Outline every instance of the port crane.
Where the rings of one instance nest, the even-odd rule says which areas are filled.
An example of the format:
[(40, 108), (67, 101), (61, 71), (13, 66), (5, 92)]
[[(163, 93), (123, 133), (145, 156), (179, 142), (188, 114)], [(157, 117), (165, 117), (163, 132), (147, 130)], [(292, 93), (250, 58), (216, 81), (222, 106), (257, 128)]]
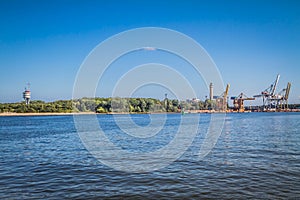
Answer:
[(218, 96), (214, 99), (216, 99), (216, 106), (217, 110), (225, 111), (226, 113), (227, 109), (227, 102), (228, 94), (230, 86), (230, 84), (227, 84), (225, 91), (219, 96)]
[(291, 83), (289, 82), (288, 81), (286, 88), (282, 89), (278, 94), (274, 95), (274, 98), (273, 96), (272, 101), (276, 102), (276, 109), (281, 110), (281, 109), (286, 110), (288, 107), (288, 100), (291, 87)]
[(262, 110), (265, 111), (271, 110), (272, 108), (276, 108), (276, 106), (277, 102), (275, 93), (276, 89), (280, 76), (279, 74), (278, 74), (275, 81), (271, 84), (268, 88), (261, 92), (261, 94), (252, 96), (255, 98), (258, 97), (262, 97), (263, 103), (263, 105)]
[(244, 105), (244, 101), (247, 100), (255, 100), (255, 98), (254, 97), (250, 98), (245, 95), (242, 93), (236, 97), (231, 97), (231, 100), (233, 100), (233, 104), (234, 108), (233, 110), (239, 112), (244, 112), (245, 110)]

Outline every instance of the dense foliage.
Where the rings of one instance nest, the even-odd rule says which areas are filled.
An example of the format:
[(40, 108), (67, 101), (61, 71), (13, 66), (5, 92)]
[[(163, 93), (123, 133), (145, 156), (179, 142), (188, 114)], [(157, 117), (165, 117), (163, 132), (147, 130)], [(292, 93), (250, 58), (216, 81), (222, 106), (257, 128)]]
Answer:
[(208, 109), (213, 105), (208, 99), (205, 103), (201, 101), (197, 102), (190, 101), (190, 102), (174, 100), (166, 99), (162, 101), (157, 99), (149, 98), (81, 98), (83, 99), (69, 100), (61, 100), (52, 102), (36, 101), (31, 101), (29, 105), (26, 105), (25, 102), (13, 103), (4, 103), (0, 104), (0, 112), (32, 113), (55, 112), (61, 113), (82, 112), (89, 112), (106, 113), (117, 112), (115, 113), (124, 112), (138, 113), (157, 112), (179, 112), (183, 108), (186, 110), (191, 110)]
[(68, 113), (73, 112), (72, 100), (67, 100), (61, 101), (63, 100), (59, 101), (51, 102), (37, 101), (33, 101), (28, 105), (25, 104), (25, 102), (13, 103), (6, 103), (0, 104), (0, 112), (7, 112), (26, 113), (42, 113), (51, 112)]

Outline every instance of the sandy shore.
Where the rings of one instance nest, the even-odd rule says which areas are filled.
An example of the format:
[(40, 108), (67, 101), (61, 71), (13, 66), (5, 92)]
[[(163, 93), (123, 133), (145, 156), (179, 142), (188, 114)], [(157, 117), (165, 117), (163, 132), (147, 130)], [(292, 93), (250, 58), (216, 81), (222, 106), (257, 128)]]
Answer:
[(86, 114), (96, 114), (93, 112), (83, 112), (79, 113), (0, 113), (0, 117), (3, 116), (54, 116), (67, 115), (71, 115)]
[[(49, 113), (51, 112), (45, 113), (16, 113), (8, 112), (6, 113), (0, 113), (0, 117), (3, 116), (53, 116), (70, 115), (79, 115), (96, 114), (100, 114), (98, 115), (105, 114), (112, 115), (137, 114), (166, 114), (165, 112), (161, 112), (145, 113), (133, 113), (123, 112), (117, 113), (113, 112), (109, 113), (99, 113), (89, 112), (71, 113)], [(184, 113), (212, 113), (212, 111), (204, 110), (199, 110), (197, 111), (189, 111)], [(180, 112), (169, 112), (167, 114), (177, 114)]]
[[(121, 114), (167, 114), (163, 112), (144, 113), (127, 113), (123, 112), (119, 113), (100, 113), (88, 112), (70, 113), (49, 113), (51, 112), (45, 113), (14, 113), (8, 112), (6, 113), (0, 113), (0, 117), (3, 116), (51, 116), (70, 115), (79, 115), (98, 114), (110, 114), (108, 115)], [(211, 110), (189, 110), (184, 112), (186, 113), (184, 114), (188, 114), (205, 113), (236, 113), (238, 112), (231, 111), (223, 112)], [(291, 109), (287, 111), (276, 111), (279, 112), (300, 112), (300, 109)], [(172, 112), (167, 113), (170, 114), (177, 114), (173, 112)], [(246, 112), (244, 113), (249, 113), (247, 112)]]

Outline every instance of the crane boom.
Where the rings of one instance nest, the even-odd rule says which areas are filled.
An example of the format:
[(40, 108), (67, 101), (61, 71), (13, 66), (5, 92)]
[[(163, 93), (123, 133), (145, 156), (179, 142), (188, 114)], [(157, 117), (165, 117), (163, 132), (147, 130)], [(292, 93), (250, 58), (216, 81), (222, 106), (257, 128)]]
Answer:
[(226, 89), (224, 94), (224, 98), (227, 98), (230, 86), (230, 84), (227, 84)]
[(273, 96), (275, 93), (276, 88), (280, 77), (279, 73), (276, 78), (275, 82), (272, 88), (271, 89), (270, 95)]
[(291, 84), (292, 83), (288, 82), (287, 87), (285, 93), (285, 97), (284, 95), (285, 100), (288, 100), (290, 90), (291, 86)]

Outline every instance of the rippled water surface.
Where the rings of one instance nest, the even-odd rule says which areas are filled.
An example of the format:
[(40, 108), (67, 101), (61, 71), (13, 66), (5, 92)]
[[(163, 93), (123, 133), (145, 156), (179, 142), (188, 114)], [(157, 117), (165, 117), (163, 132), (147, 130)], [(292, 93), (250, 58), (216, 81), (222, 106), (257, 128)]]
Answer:
[[(200, 115), (200, 119), (198, 132), (192, 143), (182, 156), (165, 168), (151, 172), (143, 173), (130, 173), (119, 171), (104, 165), (90, 154), (85, 148), (76, 130), (72, 116), (0, 117), (0, 199), (93, 199), (113, 198), (118, 199), (133, 199), (137, 198), (150, 199), (164, 198), (193, 199), (205, 198), (222, 199), (239, 199), (243, 198), (264, 199), (300, 199), (300, 113), (246, 113), (244, 114), (227, 114), (223, 130), (214, 149), (203, 159), (199, 159), (198, 154), (209, 125), (211, 114)], [(154, 136), (146, 139), (133, 137), (122, 132), (118, 125), (127, 123), (121, 120), (130, 117), (132, 121), (141, 127), (149, 128), (151, 120), (149, 115), (143, 115), (119, 116), (119, 124), (114, 123), (114, 115), (97, 115), (100, 126), (111, 141), (124, 150), (135, 153), (156, 151), (168, 144), (174, 139), (181, 117), (193, 118), (199, 115), (183, 115), (171, 114), (169, 115), (155, 115), (152, 119), (160, 121), (166, 119), (163, 129)], [(111, 159), (117, 159), (119, 155), (111, 155)], [(154, 122), (152, 128), (156, 130)]]

